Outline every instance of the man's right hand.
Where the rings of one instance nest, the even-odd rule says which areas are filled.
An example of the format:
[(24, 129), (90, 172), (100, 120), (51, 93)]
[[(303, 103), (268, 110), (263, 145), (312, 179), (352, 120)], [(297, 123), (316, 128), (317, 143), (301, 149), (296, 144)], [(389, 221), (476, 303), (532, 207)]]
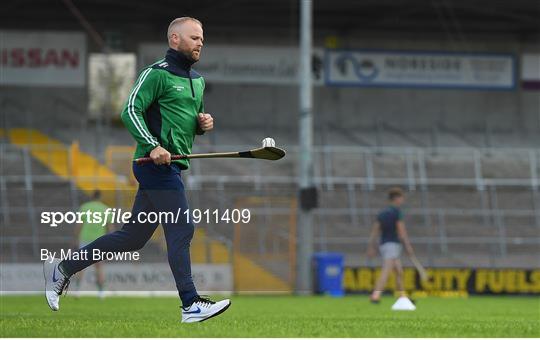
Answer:
[(150, 154), (150, 158), (153, 160), (154, 164), (158, 165), (167, 164), (167, 165), (171, 163), (171, 155), (167, 150), (160, 146), (158, 146), (152, 150)]

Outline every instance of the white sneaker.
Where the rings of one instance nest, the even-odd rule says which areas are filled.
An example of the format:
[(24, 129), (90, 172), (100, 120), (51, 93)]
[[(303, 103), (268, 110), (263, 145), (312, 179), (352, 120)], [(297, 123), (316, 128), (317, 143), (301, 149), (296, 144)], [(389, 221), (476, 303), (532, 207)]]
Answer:
[(44, 261), (43, 270), (45, 281), (45, 293), (47, 302), (50, 308), (54, 311), (59, 310), (59, 299), (63, 291), (66, 289), (70, 282), (68, 277), (64, 276), (58, 267), (58, 266), (61, 261), (57, 259), (53, 259), (52, 262), (48, 260)]
[(182, 307), (182, 323), (186, 323), (201, 322), (208, 319), (218, 315), (222, 313), (231, 305), (231, 301), (227, 299), (215, 302), (205, 298), (199, 296), (189, 307)]

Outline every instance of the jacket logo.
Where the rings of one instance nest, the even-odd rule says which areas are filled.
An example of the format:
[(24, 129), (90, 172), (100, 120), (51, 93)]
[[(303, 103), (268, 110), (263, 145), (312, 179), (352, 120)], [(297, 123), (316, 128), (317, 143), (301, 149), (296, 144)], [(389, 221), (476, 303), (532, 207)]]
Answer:
[(178, 91), (180, 91), (184, 90), (184, 86), (178, 85), (174, 85), (173, 88), (174, 88)]

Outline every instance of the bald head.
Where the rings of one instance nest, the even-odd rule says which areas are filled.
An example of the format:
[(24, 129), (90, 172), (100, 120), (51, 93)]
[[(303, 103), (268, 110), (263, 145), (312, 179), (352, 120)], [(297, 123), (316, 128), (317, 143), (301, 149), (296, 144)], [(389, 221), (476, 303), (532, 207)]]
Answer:
[(198, 20), (194, 18), (190, 17), (181, 17), (174, 19), (170, 24), (168, 28), (167, 36), (169, 40), (171, 37), (172, 33), (178, 33), (183, 25), (188, 22), (192, 22), (198, 24), (202, 29), (202, 23)]
[(169, 47), (182, 53), (195, 62), (199, 60), (204, 40), (202, 24), (199, 20), (189, 17), (175, 18), (170, 24), (167, 33)]

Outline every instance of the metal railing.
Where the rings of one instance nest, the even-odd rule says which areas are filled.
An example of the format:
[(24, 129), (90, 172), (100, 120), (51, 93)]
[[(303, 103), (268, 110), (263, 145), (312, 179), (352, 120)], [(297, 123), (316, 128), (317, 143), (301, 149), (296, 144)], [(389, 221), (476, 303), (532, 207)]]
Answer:
[[(508, 236), (508, 219), (514, 217), (525, 217), (535, 221), (530, 227), (540, 231), (539, 164), (540, 149), (500, 148), (483, 149), (473, 148), (438, 148), (435, 157), (431, 148), (377, 148), (324, 146), (315, 148), (315, 163), (317, 167), (315, 181), (321, 192), (341, 191), (347, 193), (342, 208), (319, 207), (314, 214), (320, 218), (346, 217), (351, 227), (369, 226), (377, 207), (368, 206), (366, 198), (382, 186), (399, 185), (422, 196), (438, 187), (467, 188), (479, 195), (482, 206), (468, 209), (442, 208), (430, 208), (424, 197), (420, 207), (409, 210), (408, 215), (424, 221), (425, 226), (436, 226), (438, 234), (427, 237), (415, 238), (415, 242), (420, 242), (438, 248), (443, 255), (448, 253), (449, 246), (453, 244), (478, 242), (496, 246), (497, 250), (492, 256), (508, 256), (508, 245), (519, 244), (531, 244), (540, 245), (540, 237)], [(35, 174), (32, 165), (32, 157), (26, 148), (0, 142), (0, 160), (18, 157), (22, 162), (19, 173), (7, 174), (3, 165), (0, 177), (1, 222), (5, 227), (11, 223), (15, 214), (26, 214), (29, 227), (32, 231), (33, 252), (37, 251), (38, 237), (36, 216), (42, 207), (33, 200), (35, 185), (42, 183), (67, 183), (62, 179), (53, 175)], [(260, 162), (253, 162), (231, 167), (234, 171), (228, 175), (213, 174), (199, 163), (193, 162), (191, 170), (186, 177), (186, 185), (193, 190), (209, 185), (217, 189), (215, 193), (220, 199), (226, 197), (225, 185), (233, 184), (248, 186), (260, 192), (267, 185), (287, 185), (291, 197), (295, 196), (296, 176), (278, 166), (270, 168)], [(493, 232), (490, 236), (475, 238), (471, 236), (448, 236), (448, 230), (454, 228), (448, 220), (451, 216), (468, 216), (482, 220), (481, 225)], [(499, 188), (510, 188), (531, 194), (530, 209), (509, 208), (499, 205)], [(333, 235), (325, 223), (321, 223), (321, 235), (316, 239), (322, 248), (326, 245), (353, 242), (365, 242), (365, 236), (349, 235), (343, 238)], [(431, 164), (441, 160), (449, 163), (454, 162), (467, 169), (468, 174), (456, 176), (444, 171), (434, 172)], [(24, 206), (18, 206), (9, 201), (8, 188), (13, 183), (20, 183), (27, 192)], [(507, 163), (509, 169), (487, 176), (483, 169), (499, 159)], [(382, 167), (377, 161), (395, 159), (401, 168), (388, 174), (381, 174)], [(281, 167), (293, 167), (299, 150), (292, 146)], [(222, 151), (250, 148), (246, 146), (222, 146), (209, 148), (200, 148), (196, 151)], [(270, 208), (256, 212), (263, 214), (292, 213)], [(70, 181), (71, 197), (77, 197), (77, 187)], [(519, 166), (519, 175), (512, 176), (515, 163)], [(343, 166), (354, 170), (343, 174)], [(222, 233), (223, 240), (228, 240), (231, 236)], [(50, 146), (41, 146), (45, 150), (53, 151)], [(131, 161), (131, 154), (126, 154), (126, 161)], [(228, 159), (219, 162), (235, 162)]]

